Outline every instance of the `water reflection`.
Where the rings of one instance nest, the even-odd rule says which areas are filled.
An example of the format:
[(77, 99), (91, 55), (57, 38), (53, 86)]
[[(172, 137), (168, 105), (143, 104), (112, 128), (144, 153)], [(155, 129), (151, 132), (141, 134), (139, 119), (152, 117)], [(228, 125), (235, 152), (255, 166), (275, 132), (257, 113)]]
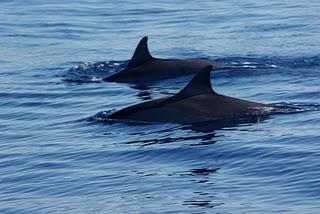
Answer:
[(213, 173), (215, 173), (221, 168), (216, 168), (212, 169), (208, 168), (200, 168), (196, 169), (191, 169), (189, 172), (191, 173), (189, 174), (195, 176), (200, 175), (209, 175)]
[(187, 201), (189, 200), (185, 201), (184, 201), (183, 205), (192, 206), (198, 206), (208, 208), (213, 208), (223, 204), (224, 203), (214, 203), (210, 200), (193, 200)]
[[(215, 137), (216, 138), (217, 137), (215, 132), (209, 134), (197, 136), (181, 137), (171, 137), (159, 138), (143, 140), (128, 141), (124, 143), (127, 144), (137, 144), (144, 147), (147, 146), (158, 144), (164, 144), (181, 142), (185, 142), (192, 141), (193, 143), (188, 145), (191, 145), (189, 146), (204, 145), (208, 145), (216, 143)], [(194, 143), (195, 140), (198, 143)]]
[(261, 122), (270, 118), (272, 116), (268, 113), (266, 114), (250, 115), (246, 115), (239, 117), (229, 118), (223, 119), (207, 122), (192, 124), (183, 126), (181, 129), (187, 129), (191, 130), (195, 132), (208, 133), (213, 132), (217, 130), (221, 130), (226, 128), (230, 128), (234, 127), (235, 128), (241, 125), (242, 126), (249, 126), (259, 122)]
[[(166, 173), (166, 171), (158, 171), (150, 170), (131, 171), (135, 174), (140, 177), (140, 179), (156, 180), (161, 178), (162, 179), (170, 181), (179, 181), (180, 185), (176, 187), (170, 187), (173, 188), (177, 188), (177, 192), (176, 192), (174, 197), (180, 198), (177, 202), (184, 206), (189, 207), (193, 207), (214, 208), (224, 204), (224, 203), (220, 198), (215, 191), (212, 191), (214, 184), (213, 179), (216, 179), (213, 175), (217, 173), (220, 168), (200, 167), (202, 168), (193, 168), (183, 172), (176, 172)], [(157, 198), (157, 193), (160, 189), (153, 189), (148, 195), (149, 198)], [(169, 191), (173, 195), (172, 189), (166, 189), (167, 185), (163, 184), (163, 188), (160, 190), (163, 192)], [(192, 190), (188, 188), (192, 186)], [(199, 189), (195, 192), (194, 189)], [(164, 177), (168, 176), (168, 178)], [(141, 195), (138, 196), (141, 197)]]
[(152, 94), (148, 91), (142, 91), (138, 93), (137, 96), (143, 100), (143, 101), (147, 101), (152, 99)]
[(199, 191), (195, 191), (192, 195), (192, 199), (188, 200), (184, 200), (183, 205), (188, 206), (198, 206), (206, 208), (213, 208), (223, 204), (224, 203), (219, 203), (214, 201), (215, 196), (214, 193), (203, 190), (204, 189), (210, 189), (210, 186), (214, 185), (214, 182), (211, 181), (212, 177), (209, 176), (216, 173), (217, 173), (220, 168), (208, 168), (202, 167), (204, 168), (197, 168), (191, 169), (185, 173), (185, 174), (189, 176), (193, 176), (193, 177), (190, 181), (195, 185), (199, 185)]

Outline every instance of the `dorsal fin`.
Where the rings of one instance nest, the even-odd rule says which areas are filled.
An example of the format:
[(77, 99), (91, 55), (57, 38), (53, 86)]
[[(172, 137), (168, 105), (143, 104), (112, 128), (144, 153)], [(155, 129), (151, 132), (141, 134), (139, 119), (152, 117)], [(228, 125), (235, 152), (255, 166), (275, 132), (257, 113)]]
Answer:
[(202, 94), (216, 94), (212, 88), (210, 79), (210, 75), (213, 68), (213, 66), (211, 65), (207, 65), (200, 70), (188, 84), (185, 88), (184, 88), (177, 94), (173, 97), (180, 98), (182, 98), (189, 97)]
[(152, 57), (148, 49), (148, 43), (147, 45), (148, 37), (146, 36), (142, 38), (136, 48), (133, 56), (130, 61), (128, 65), (129, 67), (133, 67), (138, 66), (145, 63), (146, 62), (154, 59), (154, 57)]

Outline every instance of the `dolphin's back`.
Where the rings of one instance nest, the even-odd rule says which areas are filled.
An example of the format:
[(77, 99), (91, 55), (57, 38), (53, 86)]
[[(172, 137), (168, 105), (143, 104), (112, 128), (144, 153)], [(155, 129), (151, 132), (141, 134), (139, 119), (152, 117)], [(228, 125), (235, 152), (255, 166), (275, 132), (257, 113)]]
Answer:
[(162, 122), (185, 123), (193, 123), (210, 121), (236, 117), (244, 114), (254, 107), (261, 107), (268, 106), (263, 104), (244, 100), (222, 95), (215, 92), (212, 88), (210, 78), (210, 73), (212, 69), (212, 66), (206, 66), (190, 81), (188, 85), (175, 95), (171, 97), (154, 100), (131, 106), (116, 112), (108, 117), (111, 119), (122, 119), (147, 122)]
[(105, 81), (113, 82), (134, 83), (150, 83), (166, 79), (176, 78), (177, 77), (191, 75), (196, 73), (205, 66), (210, 65), (214, 66), (216, 68), (220, 67), (218, 64), (207, 60), (197, 59), (161, 59), (153, 57), (150, 53), (148, 48), (147, 41), (148, 37), (144, 37), (139, 43), (127, 67), (123, 70), (104, 78)]
[(195, 73), (205, 66), (211, 63), (205, 60), (196, 60), (190, 59), (186, 60), (172, 59), (155, 59), (136, 67), (129, 67), (123, 70), (104, 79), (104, 80), (109, 81), (119, 82), (136, 83), (140, 83), (153, 82), (168, 79), (170, 79), (182, 76), (186, 76), (191, 75)]
[(217, 120), (229, 117), (235, 117), (246, 112), (252, 107), (260, 107), (264, 106), (263, 104), (242, 100), (217, 94), (215, 95), (199, 95), (175, 101), (165, 98), (136, 105), (124, 109), (109, 117), (112, 119), (120, 118), (128, 120), (151, 122), (164, 122), (187, 123), (193, 123)]

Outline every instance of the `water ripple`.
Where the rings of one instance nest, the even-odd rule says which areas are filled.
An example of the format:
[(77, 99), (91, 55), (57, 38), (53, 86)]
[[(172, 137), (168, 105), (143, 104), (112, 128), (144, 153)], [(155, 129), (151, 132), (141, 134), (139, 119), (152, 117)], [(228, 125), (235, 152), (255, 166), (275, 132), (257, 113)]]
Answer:
[[(116, 1), (86, 0), (62, 2), (58, 0), (46, 1), (33, 0), (19, 1), (1, 0), (0, 5), (0, 136), (0, 213), (223, 213), (295, 213), (318, 214), (320, 189), (319, 140), (320, 109), (319, 98), (320, 51), (319, 47), (319, 2), (315, 0), (305, 1), (198, 1), (165, 0), (154, 2), (120, 0)], [(148, 124), (110, 123), (105, 121), (106, 116), (114, 110), (145, 101), (176, 94), (192, 77), (184, 77), (165, 81), (150, 85), (135, 85), (102, 82), (103, 78), (126, 67), (139, 39), (149, 35), (149, 46), (153, 55), (160, 58), (198, 58), (216, 61), (224, 65), (226, 69), (212, 73), (212, 86), (218, 92), (230, 96), (292, 108), (265, 109), (260, 116), (217, 126), (217, 124)]]

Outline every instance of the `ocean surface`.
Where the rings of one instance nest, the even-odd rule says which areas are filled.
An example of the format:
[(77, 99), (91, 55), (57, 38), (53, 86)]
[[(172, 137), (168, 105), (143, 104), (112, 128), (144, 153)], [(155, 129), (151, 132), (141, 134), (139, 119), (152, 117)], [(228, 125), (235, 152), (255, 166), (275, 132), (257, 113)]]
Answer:
[[(264, 1), (206, 0), (202, 1), (84, 0), (61, 1), (57, 0), (0, 0), (0, 213), (147, 213), (277, 213), (320, 214), (320, 6), (319, 0)], [(273, 114), (260, 120), (223, 127), (170, 124), (133, 124), (105, 122), (105, 116), (111, 112), (133, 104), (174, 94), (186, 85), (191, 76), (160, 82), (147, 86), (103, 82), (102, 78), (120, 70), (128, 63), (138, 42), (144, 36), (149, 36), (149, 49), (154, 56), (162, 58), (197, 58), (213, 60), (236, 69), (213, 72), (211, 78), (214, 89), (222, 94), (258, 102), (298, 106), (300, 110)]]

